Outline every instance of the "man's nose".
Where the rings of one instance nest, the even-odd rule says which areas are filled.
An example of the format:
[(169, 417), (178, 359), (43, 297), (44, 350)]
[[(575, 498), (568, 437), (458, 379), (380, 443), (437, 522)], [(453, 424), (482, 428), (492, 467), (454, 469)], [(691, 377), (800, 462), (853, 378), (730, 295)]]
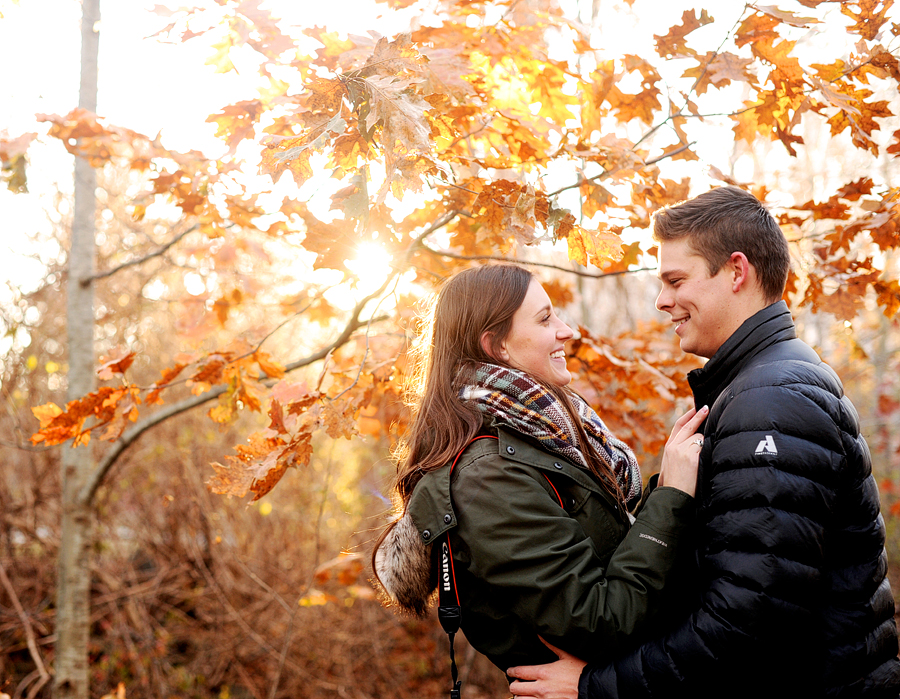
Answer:
[(656, 301), (656, 308), (660, 311), (664, 311), (672, 305), (671, 294), (664, 286), (658, 294)]

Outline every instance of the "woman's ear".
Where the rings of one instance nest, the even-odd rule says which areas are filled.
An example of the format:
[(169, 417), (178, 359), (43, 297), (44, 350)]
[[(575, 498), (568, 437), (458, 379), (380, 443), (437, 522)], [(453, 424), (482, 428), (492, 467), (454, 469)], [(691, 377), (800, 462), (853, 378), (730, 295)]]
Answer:
[(500, 342), (500, 347), (495, 350), (493, 342), (494, 334), (489, 331), (484, 331), (480, 338), (481, 347), (487, 356), (495, 360), (499, 359), (504, 361), (508, 361), (508, 355), (505, 348), (504, 343)]

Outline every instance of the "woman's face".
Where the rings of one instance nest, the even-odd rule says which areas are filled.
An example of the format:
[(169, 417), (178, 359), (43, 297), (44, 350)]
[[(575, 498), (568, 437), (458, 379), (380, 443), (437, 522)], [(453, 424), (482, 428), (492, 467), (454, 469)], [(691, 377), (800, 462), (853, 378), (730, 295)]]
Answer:
[(533, 375), (553, 385), (566, 386), (572, 379), (567, 367), (564, 343), (573, 337), (573, 331), (555, 313), (548, 295), (540, 283), (532, 279), (522, 304), (514, 314), (509, 334), (500, 344), (500, 357), (511, 366)]

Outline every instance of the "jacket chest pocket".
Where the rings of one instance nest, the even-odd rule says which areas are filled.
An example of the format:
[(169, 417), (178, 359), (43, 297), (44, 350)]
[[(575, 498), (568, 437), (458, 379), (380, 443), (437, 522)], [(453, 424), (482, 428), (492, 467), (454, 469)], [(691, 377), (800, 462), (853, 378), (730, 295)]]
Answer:
[(557, 478), (551, 482), (558, 493), (567, 514), (578, 522), (590, 540), (598, 557), (605, 565), (628, 530), (628, 525), (620, 521), (618, 514), (610, 503), (603, 497), (567, 479)]
[(551, 482), (559, 496), (562, 506), (570, 516), (575, 516), (586, 507), (591, 495), (590, 491), (565, 479), (556, 479)]

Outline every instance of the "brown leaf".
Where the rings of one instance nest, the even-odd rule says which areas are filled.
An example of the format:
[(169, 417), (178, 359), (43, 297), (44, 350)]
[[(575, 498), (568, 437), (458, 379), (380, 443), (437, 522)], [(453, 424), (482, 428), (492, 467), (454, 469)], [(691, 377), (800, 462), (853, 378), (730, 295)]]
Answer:
[(418, 81), (410, 79), (397, 79), (391, 76), (380, 76), (363, 79), (370, 99), (368, 112), (365, 121), (367, 131), (371, 131), (379, 123), (382, 128), (382, 147), (392, 153), (399, 143), (404, 154), (427, 152), (429, 148), (429, 139), (431, 128), (424, 114), (431, 106), (415, 93), (413, 87)]
[(884, 310), (884, 314), (889, 318), (894, 318), (900, 310), (900, 283), (896, 280), (886, 280), (884, 281), (878, 281), (873, 284), (873, 288), (877, 294), (877, 302)]
[[(888, 12), (893, 4), (893, 0), (859, 0), (858, 2), (848, 3), (841, 3), (840, 7), (841, 13), (855, 21), (854, 25), (847, 28), (848, 32), (857, 33), (863, 38), (870, 41), (876, 38), (881, 28), (887, 20)], [(858, 12), (854, 11), (853, 7), (859, 7)]]
[(331, 582), (344, 586), (349, 586), (357, 583), (360, 575), (365, 570), (366, 564), (365, 557), (358, 553), (341, 553), (340, 555), (319, 565), (314, 572), (315, 583), (321, 587)]
[(327, 435), (333, 439), (341, 437), (349, 439), (359, 433), (356, 427), (355, 408), (347, 404), (341, 405), (331, 401), (326, 401), (323, 405), (323, 421)]
[(735, 43), (738, 48), (764, 40), (772, 41), (779, 37), (774, 30), (780, 23), (776, 18), (760, 13), (749, 15), (744, 21), (738, 29), (735, 36)]
[(774, 6), (753, 5), (754, 9), (765, 14), (775, 18), (784, 23), (796, 27), (806, 27), (811, 24), (818, 24), (822, 22), (813, 17), (804, 17), (798, 16), (790, 12), (782, 10)]
[(227, 456), (225, 465), (213, 461), (211, 465), (215, 474), (206, 481), (207, 488), (213, 493), (233, 497), (244, 497), (248, 492), (253, 481), (252, 477), (241, 460), (235, 457)]
[(654, 35), (657, 53), (664, 58), (694, 55), (696, 52), (686, 46), (686, 35), (701, 27), (714, 21), (705, 9), (701, 10), (700, 18), (696, 14), (696, 10), (685, 10), (682, 16), (682, 24), (671, 27), (668, 34), (664, 36)]
[(726, 86), (732, 81), (754, 83), (757, 77), (749, 70), (752, 63), (752, 59), (745, 59), (728, 52), (723, 52), (716, 55), (714, 59), (710, 62), (708, 68), (710, 81), (717, 86)]
[(130, 367), (136, 357), (136, 353), (132, 352), (125, 353), (122, 349), (110, 353), (110, 357), (105, 357), (101, 356), (100, 361), (101, 363), (97, 370), (97, 375), (99, 379), (104, 381), (112, 379), (115, 374), (124, 374), (126, 370)]
[(250, 502), (255, 502), (271, 491), (280, 481), (286, 472), (289, 465), (286, 461), (279, 460), (268, 469), (263, 477), (254, 479), (249, 490), (255, 494)]
[(554, 306), (558, 308), (563, 308), (570, 304), (574, 301), (574, 293), (571, 285), (560, 279), (550, 279), (542, 282), (542, 285), (550, 298)]

